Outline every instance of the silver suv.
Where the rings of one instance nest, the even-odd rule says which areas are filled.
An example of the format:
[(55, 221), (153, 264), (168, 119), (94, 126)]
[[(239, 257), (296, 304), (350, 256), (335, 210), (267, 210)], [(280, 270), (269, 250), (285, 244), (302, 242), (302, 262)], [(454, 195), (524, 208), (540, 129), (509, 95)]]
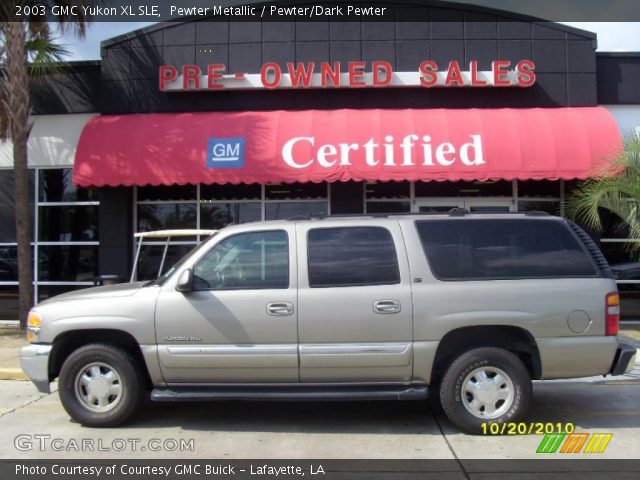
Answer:
[(451, 421), (466, 432), (478, 432), (484, 422), (514, 421), (524, 415), (531, 398), (531, 380), (622, 374), (632, 368), (636, 350), (618, 341), (619, 297), (607, 261), (583, 230), (565, 219), (537, 214), (481, 215), (455, 210), (448, 214), (336, 217), (243, 224), (227, 227), (192, 251), (158, 280), (100, 287), (60, 295), (37, 305), (30, 313), (29, 328), (33, 343), (21, 350), (22, 366), (41, 392), (48, 392), (50, 382), (59, 376), (59, 394), (66, 411), (81, 424), (98, 427), (115, 426), (129, 419), (148, 393), (156, 401), (260, 399), (371, 400), (422, 400), (435, 391)]

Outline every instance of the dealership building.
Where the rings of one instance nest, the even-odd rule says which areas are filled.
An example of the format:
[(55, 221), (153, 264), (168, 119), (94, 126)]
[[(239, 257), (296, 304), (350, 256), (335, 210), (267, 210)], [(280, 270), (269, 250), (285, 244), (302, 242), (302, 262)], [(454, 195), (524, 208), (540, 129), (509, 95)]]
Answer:
[[(34, 122), (28, 145), (32, 192), (34, 286), (37, 302), (60, 293), (93, 285), (99, 275), (130, 276), (136, 248), (134, 232), (167, 229), (219, 229), (231, 223), (320, 215), (413, 212), (445, 212), (456, 207), (475, 212), (543, 211), (563, 216), (565, 200), (581, 181), (606, 169), (626, 138), (640, 133), (640, 53), (597, 52), (597, 35), (556, 23), (532, 21), (512, 13), (456, 4), (419, 5), (395, 3), (393, 22), (233, 22), (210, 18), (158, 24), (102, 42), (101, 60), (68, 63), (31, 87)], [(0, 320), (16, 320), (18, 295), (11, 145), (0, 143)], [(604, 230), (597, 235), (601, 248), (618, 274), (623, 320), (640, 320), (640, 265), (630, 259), (628, 233), (618, 220), (604, 215)], [(151, 243), (141, 250), (140, 279), (155, 277), (162, 258), (163, 242)], [(199, 240), (188, 236), (170, 247), (165, 269)]]

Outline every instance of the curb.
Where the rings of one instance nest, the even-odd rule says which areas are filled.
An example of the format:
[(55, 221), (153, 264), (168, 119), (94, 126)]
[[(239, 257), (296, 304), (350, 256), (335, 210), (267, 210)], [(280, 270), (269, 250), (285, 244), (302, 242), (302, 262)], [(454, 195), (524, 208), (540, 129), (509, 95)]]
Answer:
[(0, 380), (28, 380), (26, 376), (22, 370), (18, 368), (0, 368)]

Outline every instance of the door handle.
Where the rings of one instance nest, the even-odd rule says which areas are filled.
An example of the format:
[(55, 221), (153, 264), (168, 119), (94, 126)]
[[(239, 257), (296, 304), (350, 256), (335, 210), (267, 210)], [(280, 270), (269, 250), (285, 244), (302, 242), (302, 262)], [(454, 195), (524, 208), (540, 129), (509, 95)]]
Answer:
[(375, 313), (384, 314), (393, 314), (401, 312), (401, 302), (394, 300), (380, 300), (375, 302), (373, 306)]
[(285, 316), (292, 315), (294, 311), (294, 308), (292, 304), (288, 302), (275, 302), (267, 304), (267, 311), (268, 315), (275, 316)]

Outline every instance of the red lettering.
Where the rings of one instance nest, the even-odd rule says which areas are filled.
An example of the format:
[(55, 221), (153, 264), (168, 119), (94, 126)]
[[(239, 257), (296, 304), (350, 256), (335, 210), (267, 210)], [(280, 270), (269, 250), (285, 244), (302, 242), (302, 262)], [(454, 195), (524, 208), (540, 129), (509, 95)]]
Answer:
[(453, 86), (454, 82), (458, 86), (464, 86), (464, 82), (460, 68), (460, 67), (457, 61), (453, 60), (449, 64), (444, 86), (448, 87)]
[(216, 81), (224, 76), (222, 74), (217, 72), (222, 72), (226, 69), (224, 64), (213, 64), (208, 66), (207, 71), (207, 76), (208, 80), (207, 87), (209, 89), (222, 89), (224, 86)]
[[(262, 85), (266, 88), (271, 89), (277, 88), (280, 84), (282, 74), (280, 66), (274, 62), (269, 62), (262, 65), (260, 73), (261, 75), (261, 81)], [(272, 81), (269, 78), (271, 73), (273, 77)]]
[(421, 85), (425, 87), (432, 87), (437, 85), (438, 79), (437, 71), (438, 67), (437, 63), (433, 61), (424, 61), (419, 65), (420, 79)]
[(297, 63), (295, 69), (294, 68), (293, 63), (287, 63), (287, 66), (291, 80), (292, 86), (294, 88), (298, 88), (301, 82), (304, 88), (310, 87), (315, 64), (314, 62), (309, 62), (305, 68), (305, 63)]
[(167, 84), (171, 82), (177, 78), (178, 74), (177, 70), (174, 66), (170, 65), (163, 65), (159, 67), (159, 87), (160, 91), (165, 91)]
[(480, 87), (482, 87), (487, 86), (488, 82), (484, 80), (479, 79), (478, 76), (478, 61), (474, 60), (470, 62), (471, 82), (471, 86)]
[(198, 65), (184, 65), (182, 70), (183, 74), (183, 90), (189, 90), (189, 86), (191, 81), (193, 82), (193, 87), (196, 91), (200, 89), (200, 79), (201, 71)]
[(535, 70), (535, 65), (533, 61), (529, 60), (523, 60), (518, 62), (516, 66), (516, 71), (518, 75), (517, 79), (517, 83), (522, 87), (529, 87), (535, 84), (536, 78), (534, 70)]
[[(373, 61), (372, 64), (372, 75), (373, 79), (372, 82), (374, 87), (384, 87), (390, 85), (392, 81), (393, 77), (393, 69), (390, 63), (385, 61)], [(384, 79), (382, 79), (380, 74), (384, 71)]]
[(365, 87), (366, 83), (363, 78), (364, 76), (364, 69), (367, 63), (360, 61), (356, 61), (352, 62), (349, 62), (349, 68), (348, 66), (349, 74), (349, 85), (352, 87)]
[(495, 60), (492, 64), (493, 73), (494, 81), (494, 86), (510, 86), (511, 82), (506, 78), (509, 72), (505, 69), (510, 66), (511, 62), (507, 60)]
[(340, 62), (334, 62), (332, 69), (331, 65), (326, 62), (321, 62), (321, 87), (328, 87), (330, 81), (334, 87), (339, 87), (341, 83), (340, 79), (341, 71)]

